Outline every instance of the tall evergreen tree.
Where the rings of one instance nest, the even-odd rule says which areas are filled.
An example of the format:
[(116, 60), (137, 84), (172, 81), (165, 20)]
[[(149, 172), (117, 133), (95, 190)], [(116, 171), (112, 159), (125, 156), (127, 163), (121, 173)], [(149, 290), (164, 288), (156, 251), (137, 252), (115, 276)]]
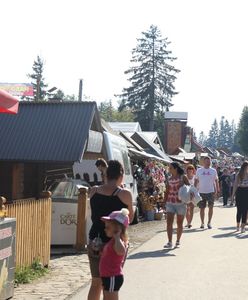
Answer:
[(218, 147), (224, 147), (225, 143), (225, 128), (224, 130), (225, 124), (225, 118), (226, 117), (222, 116), (220, 121), (219, 128), (219, 134), (218, 134), (219, 136)]
[(232, 129), (231, 125), (230, 125), (228, 120), (225, 120), (224, 128), (223, 132), (224, 136), (224, 145), (222, 147), (229, 149), (231, 149), (231, 148), (233, 144)]
[(199, 145), (205, 146), (207, 143), (207, 138), (203, 131), (201, 131), (199, 135), (198, 142), (201, 144)]
[(176, 58), (172, 56), (172, 52), (167, 49), (170, 43), (167, 38), (162, 38), (160, 30), (152, 24), (147, 32), (142, 32), (142, 37), (137, 40), (137, 46), (133, 49), (131, 63), (132, 63), (132, 67), (124, 73), (129, 75), (130, 87), (124, 88), (122, 93), (120, 96), (122, 101), (119, 108), (120, 112), (124, 107), (130, 107), (134, 112), (136, 116), (136, 120), (139, 121), (142, 127), (147, 130), (154, 130), (154, 121), (156, 114), (168, 110), (171, 105), (172, 97), (176, 94), (174, 83), (176, 79), (176, 73), (180, 72), (171, 64)]
[(208, 146), (215, 149), (218, 147), (219, 143), (219, 128), (216, 118), (213, 123), (209, 132), (209, 133), (207, 141), (207, 146)]
[(248, 106), (245, 106), (242, 112), (242, 113), (239, 124), (238, 129), (238, 141), (241, 147), (241, 149), (245, 155), (248, 155)]
[(39, 56), (36, 57), (38, 58), (34, 61), (32, 69), (33, 69), (33, 73), (32, 74), (28, 74), (27, 76), (32, 79), (32, 83), (34, 92), (33, 100), (36, 101), (44, 101), (47, 93), (46, 91), (47, 83), (46, 85), (44, 79), (43, 75), (44, 67), (44, 63), (43, 59)]

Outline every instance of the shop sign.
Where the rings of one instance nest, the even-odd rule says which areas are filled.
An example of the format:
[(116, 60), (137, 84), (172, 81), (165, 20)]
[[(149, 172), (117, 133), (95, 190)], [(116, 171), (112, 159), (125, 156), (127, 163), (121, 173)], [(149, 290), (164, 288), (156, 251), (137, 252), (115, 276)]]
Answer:
[(34, 95), (33, 88), (32, 84), (26, 83), (0, 83), (0, 89), (5, 91), (14, 96), (32, 96)]

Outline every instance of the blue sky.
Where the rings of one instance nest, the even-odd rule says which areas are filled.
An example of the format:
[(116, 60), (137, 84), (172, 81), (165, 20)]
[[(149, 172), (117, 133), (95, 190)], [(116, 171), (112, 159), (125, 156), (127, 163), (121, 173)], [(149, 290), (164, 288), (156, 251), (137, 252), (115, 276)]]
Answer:
[(1, 16), (0, 23), (1, 29), (0, 82), (28, 82), (26, 74), (31, 72), (32, 64), (37, 55), (41, 55), (45, 60), (45, 77), (50, 86), (55, 86), (70, 94), (78, 92), (78, 78), (84, 78), (84, 93), (92, 99), (98, 102), (114, 98), (114, 94), (118, 94), (127, 83), (124, 71), (129, 68), (132, 48), (136, 46), (136, 38), (152, 24), (157, 25), (161, 31), (171, 42), (170, 48), (178, 59), (175, 64), (181, 71), (175, 86), (180, 93), (174, 98), (174, 111), (189, 111), (189, 124), (193, 126), (198, 133), (202, 130), (207, 132), (214, 118), (219, 118), (223, 115), (230, 119), (239, 119), (243, 106), (247, 104), (247, 93), (248, 47), (247, 38), (248, 18), (246, 17), (247, 5), (245, 0), (210, 0), (206, 1), (192, 0), (155, 0), (151, 1), (129, 0), (122, 1), (112, 0), (73, 0), (69, 1), (47, 0), (10, 0), (1, 2)]

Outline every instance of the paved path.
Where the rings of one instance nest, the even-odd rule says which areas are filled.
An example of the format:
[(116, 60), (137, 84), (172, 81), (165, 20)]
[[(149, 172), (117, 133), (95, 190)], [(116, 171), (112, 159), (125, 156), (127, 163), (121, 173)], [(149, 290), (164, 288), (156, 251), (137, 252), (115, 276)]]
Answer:
[[(162, 248), (166, 241), (165, 232), (158, 233), (153, 238), (131, 253), (125, 265), (125, 282), (120, 293), (120, 298), (124, 300), (149, 300), (153, 299), (158, 300), (222, 300), (244, 300), (248, 299), (248, 231), (244, 234), (237, 234), (234, 228), (236, 208), (224, 208), (219, 206), (214, 209), (213, 230), (204, 229), (206, 230), (198, 229), (200, 222), (198, 213), (194, 216), (193, 229), (186, 229), (183, 234), (181, 248), (168, 251)], [(77, 300), (87, 299), (88, 286), (69, 299)]]

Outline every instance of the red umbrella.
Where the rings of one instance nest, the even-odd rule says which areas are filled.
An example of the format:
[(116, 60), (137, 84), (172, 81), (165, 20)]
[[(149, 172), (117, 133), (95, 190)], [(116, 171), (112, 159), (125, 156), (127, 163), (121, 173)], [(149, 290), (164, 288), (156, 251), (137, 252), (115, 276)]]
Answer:
[(19, 101), (14, 97), (5, 91), (4, 90), (0, 90), (0, 113), (6, 113), (13, 114), (17, 114), (18, 112)]

